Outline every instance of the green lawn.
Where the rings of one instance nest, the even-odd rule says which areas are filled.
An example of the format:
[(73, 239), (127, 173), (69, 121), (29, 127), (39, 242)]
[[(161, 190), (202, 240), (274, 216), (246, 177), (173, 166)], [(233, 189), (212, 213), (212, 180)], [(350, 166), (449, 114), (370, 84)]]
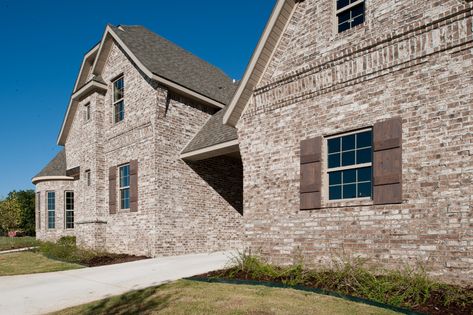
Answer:
[(163, 286), (153, 287), (143, 290), (130, 292), (123, 295), (114, 297), (60, 311), (54, 314), (63, 315), (84, 314), (88, 315), (97, 314), (167, 314), (171, 315), (188, 314), (208, 314), (229, 315), (246, 314), (259, 315), (300, 314), (315, 314), (324, 315), (345, 314), (349, 315), (360, 314), (366, 315), (373, 314), (379, 315), (398, 314), (387, 310), (332, 297), (290, 289), (270, 288), (261, 286), (235, 285), (197, 282), (186, 280), (181, 280)]
[(82, 266), (49, 259), (38, 253), (30, 252), (22, 252), (18, 253), (4, 254), (0, 255), (0, 276), (16, 275), (25, 274), (39, 273), (60, 271), (74, 269), (82, 268)]
[(0, 251), (2, 251), (14, 249), (37, 246), (38, 245), (38, 241), (33, 237), (20, 237), (14, 238), (4, 237), (0, 237)]

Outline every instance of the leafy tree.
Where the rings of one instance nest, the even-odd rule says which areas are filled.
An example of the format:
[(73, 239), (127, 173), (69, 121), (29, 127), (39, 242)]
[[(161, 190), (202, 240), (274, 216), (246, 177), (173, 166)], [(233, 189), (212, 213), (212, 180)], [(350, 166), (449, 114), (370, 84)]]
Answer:
[(32, 190), (23, 190), (19, 191), (14, 191), (9, 194), (9, 198), (13, 198), (17, 200), (19, 204), (21, 211), (19, 228), (25, 233), (32, 236), (35, 234), (35, 192)]
[(20, 225), (21, 219), (21, 210), (19, 202), (16, 198), (7, 198), (7, 199), (0, 201), (0, 229), (6, 232), (12, 230), (18, 229)]
[(35, 194), (33, 190), (24, 190), (22, 191), (13, 191), (9, 193), (6, 199), (0, 201), (0, 230), (6, 231), (13, 230), (21, 230), (28, 235), (35, 235)]

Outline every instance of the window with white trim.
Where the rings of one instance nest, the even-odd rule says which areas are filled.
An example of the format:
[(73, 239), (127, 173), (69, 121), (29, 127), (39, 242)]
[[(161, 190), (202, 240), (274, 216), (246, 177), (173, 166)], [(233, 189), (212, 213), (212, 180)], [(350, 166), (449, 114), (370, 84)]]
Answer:
[(48, 221), (47, 219), (48, 225), (48, 229), (54, 229), (55, 227), (55, 201), (56, 197), (55, 192), (51, 191), (50, 191), (48, 192), (47, 193), (47, 215)]
[(70, 191), (66, 191), (65, 194), (65, 225), (66, 229), (73, 229), (74, 227), (74, 192)]
[(336, 9), (337, 23), (338, 33), (341, 33), (365, 22), (365, 0), (336, 0)]
[(327, 166), (328, 188), (328, 196), (329, 200), (335, 200), (365, 198), (371, 198), (372, 194), (372, 158), (373, 154), (372, 143), (373, 134), (371, 129), (364, 130), (345, 134), (327, 138)]
[(120, 209), (124, 210), (125, 209), (130, 209), (130, 166), (131, 165), (128, 164), (121, 166), (119, 168), (119, 178), (120, 198)]
[(117, 123), (123, 120), (124, 120), (125, 114), (124, 92), (124, 80), (123, 76), (114, 81), (113, 84), (113, 103), (114, 119), (114, 123)]

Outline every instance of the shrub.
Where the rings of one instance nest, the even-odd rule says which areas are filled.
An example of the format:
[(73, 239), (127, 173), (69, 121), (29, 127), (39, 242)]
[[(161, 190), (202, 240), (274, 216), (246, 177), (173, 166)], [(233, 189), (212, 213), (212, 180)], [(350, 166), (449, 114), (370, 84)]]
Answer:
[(96, 252), (84, 249), (77, 247), (75, 237), (69, 237), (63, 237), (59, 239), (57, 243), (51, 242), (42, 242), (39, 247), (39, 251), (45, 256), (51, 259), (53, 259), (71, 263), (82, 264), (96, 256), (97, 254)]
[(455, 305), (466, 309), (473, 308), (473, 290), (439, 283), (429, 278), (424, 268), (406, 268), (399, 270), (369, 269), (365, 265), (366, 261), (361, 259), (355, 259), (351, 261), (333, 261), (332, 266), (313, 270), (306, 269), (302, 261), (292, 266), (284, 267), (271, 265), (261, 258), (244, 253), (232, 258), (231, 267), (217, 274), (215, 276), (237, 279), (248, 279), (264, 281), (275, 281), (291, 286), (301, 285), (329, 290), (348, 295), (352, 295), (395, 306), (412, 307), (428, 304), (434, 300), (444, 306)]

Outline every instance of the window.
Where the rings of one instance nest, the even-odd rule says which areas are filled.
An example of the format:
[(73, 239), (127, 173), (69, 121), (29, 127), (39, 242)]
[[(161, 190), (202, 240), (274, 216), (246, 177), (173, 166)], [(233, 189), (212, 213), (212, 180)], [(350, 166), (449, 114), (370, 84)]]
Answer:
[(327, 138), (327, 172), (329, 185), (328, 190), (329, 200), (351, 199), (358, 198), (370, 198), (372, 195), (372, 157), (373, 153), (372, 144), (372, 129), (356, 132), (334, 137)]
[(338, 30), (339, 33), (343, 32), (360, 24), (364, 23), (365, 19), (365, 0), (336, 0), (336, 10)]
[(84, 118), (86, 122), (90, 120), (91, 116), (91, 112), (90, 103), (89, 103), (85, 105), (84, 106)]
[(91, 185), (91, 174), (90, 170), (86, 170), (85, 173), (86, 185), (89, 186)]
[(48, 221), (47, 219), (48, 225), (48, 229), (54, 229), (55, 227), (55, 192), (47, 192), (47, 213)]
[(129, 209), (130, 207), (130, 168), (129, 164), (127, 164), (122, 166), (119, 168), (119, 172), (120, 198), (120, 209)]
[(65, 225), (66, 229), (73, 229), (74, 227), (74, 192), (70, 191), (66, 191), (65, 194)]
[(121, 77), (120, 78), (114, 81), (113, 84), (113, 98), (114, 118), (114, 122), (117, 123), (123, 120), (124, 120), (125, 111), (124, 96), (124, 79), (125, 78)]
[(42, 193), (38, 192), (36, 194), (36, 202), (37, 224), (37, 228), (40, 229), (41, 227), (41, 208), (40, 210), (41, 202), (40, 198)]

